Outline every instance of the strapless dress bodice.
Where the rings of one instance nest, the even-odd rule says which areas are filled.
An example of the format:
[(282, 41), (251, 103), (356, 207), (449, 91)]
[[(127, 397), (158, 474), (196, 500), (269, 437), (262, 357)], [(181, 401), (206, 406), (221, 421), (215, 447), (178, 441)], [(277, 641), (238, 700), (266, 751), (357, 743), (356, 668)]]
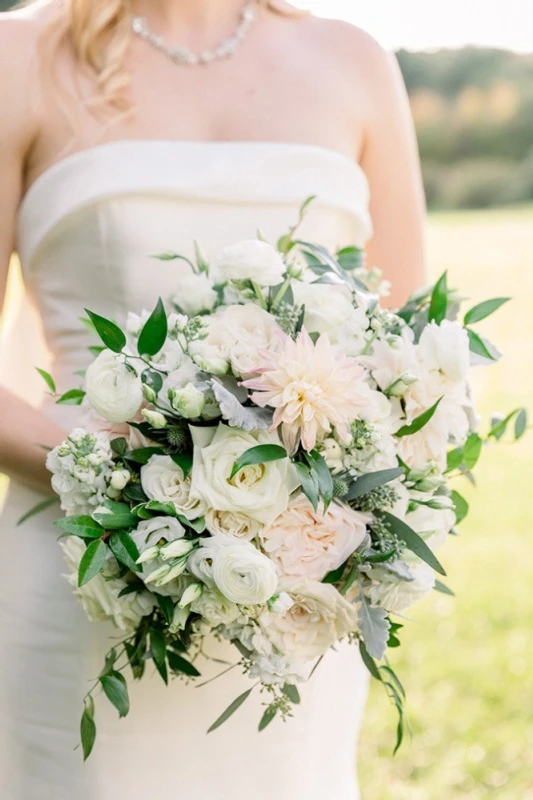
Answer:
[(277, 142), (131, 141), (110, 142), (67, 157), (41, 175), (28, 191), (19, 213), (17, 246), (27, 289), (39, 313), (48, 349), (52, 353), (54, 374), (64, 381), (88, 362), (89, 334), (79, 322), (84, 307), (122, 323), (128, 311), (137, 311), (153, 306), (158, 297), (179, 296), (180, 278), (191, 270), (185, 260), (161, 261), (153, 256), (167, 250), (192, 258), (195, 239), (210, 259), (222, 246), (256, 235), (258, 227), (273, 243), (297, 221), (299, 204), (310, 195), (315, 195), (298, 235), (333, 249), (351, 244), (364, 245), (372, 230), (368, 206), (368, 185), (362, 169), (348, 157), (322, 146)]

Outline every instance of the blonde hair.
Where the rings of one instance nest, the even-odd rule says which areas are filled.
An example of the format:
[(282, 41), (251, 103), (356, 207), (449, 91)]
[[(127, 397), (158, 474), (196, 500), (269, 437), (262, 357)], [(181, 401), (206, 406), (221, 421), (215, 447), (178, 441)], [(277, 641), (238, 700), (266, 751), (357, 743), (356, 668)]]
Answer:
[[(74, 53), (82, 68), (96, 83), (97, 95), (100, 102), (120, 108), (128, 107), (127, 93), (130, 77), (126, 68), (126, 57), (132, 34), (130, 25), (131, 13), (128, 0), (64, 0), (61, 12), (56, 21), (56, 41), (68, 41), (73, 48)], [(310, 12), (296, 8), (283, 0), (256, 0), (259, 4), (277, 13), (292, 16), (304, 15)]]

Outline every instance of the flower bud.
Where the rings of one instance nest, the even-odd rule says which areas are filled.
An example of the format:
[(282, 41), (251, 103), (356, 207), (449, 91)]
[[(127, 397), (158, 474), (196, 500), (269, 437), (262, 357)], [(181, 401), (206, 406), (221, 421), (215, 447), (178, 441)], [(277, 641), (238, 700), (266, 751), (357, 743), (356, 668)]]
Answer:
[(114, 488), (111, 485), (107, 487), (106, 492), (106, 496), (111, 499), (114, 500), (120, 497), (121, 493), (121, 491)]
[(203, 591), (203, 584), (199, 583), (193, 583), (186, 589), (178, 605), (182, 609), (196, 601), (201, 595)]
[(418, 381), (418, 377), (410, 373), (406, 372), (399, 378), (392, 383), (384, 392), (389, 397), (400, 397), (404, 394), (408, 387), (412, 385)]
[(168, 396), (172, 409), (183, 417), (190, 419), (198, 418), (201, 414), (205, 405), (205, 398), (203, 393), (195, 387), (193, 383), (189, 382), (183, 389), (177, 389), (171, 388), (168, 392)]
[(131, 477), (130, 471), (123, 469), (118, 469), (113, 471), (110, 482), (111, 487), (119, 492), (123, 490), (129, 481)]
[(294, 605), (294, 602), (288, 593), (282, 591), (282, 593), (275, 595), (268, 601), (268, 605), (271, 611), (275, 614), (282, 616)]
[(436, 510), (454, 510), (455, 506), (452, 500), (448, 497), (444, 495), (438, 495), (429, 500), (424, 504), (431, 509)]
[(163, 578), (170, 572), (171, 568), (168, 564), (164, 564), (164, 565), (158, 568), (153, 571), (144, 579), (146, 583), (155, 583), (159, 581)]
[(172, 633), (176, 633), (181, 630), (185, 628), (189, 615), (189, 609), (183, 609), (176, 605), (172, 622), (168, 629)]
[(166, 561), (167, 560), (178, 557), (182, 557), (189, 554), (195, 548), (195, 541), (184, 539), (177, 539), (166, 544), (160, 549), (159, 553), (162, 559)]
[(152, 387), (148, 385), (143, 383), (142, 386), (142, 392), (145, 399), (149, 402), (154, 403), (157, 399), (157, 394)]
[(195, 362), (202, 371), (215, 375), (226, 375), (229, 369), (229, 363), (225, 359), (218, 357), (212, 357), (212, 358), (197, 356), (193, 356)]
[(169, 568), (167, 573), (157, 581), (156, 586), (160, 587), (165, 585), (181, 575), (185, 570), (187, 562), (187, 558), (180, 558), (175, 565)]
[(141, 413), (145, 419), (153, 428), (158, 429), (164, 429), (168, 425), (167, 421), (164, 415), (158, 411), (154, 411), (143, 409)]
[(153, 560), (159, 556), (160, 549), (157, 546), (153, 546), (146, 549), (139, 557), (135, 563), (139, 565)]

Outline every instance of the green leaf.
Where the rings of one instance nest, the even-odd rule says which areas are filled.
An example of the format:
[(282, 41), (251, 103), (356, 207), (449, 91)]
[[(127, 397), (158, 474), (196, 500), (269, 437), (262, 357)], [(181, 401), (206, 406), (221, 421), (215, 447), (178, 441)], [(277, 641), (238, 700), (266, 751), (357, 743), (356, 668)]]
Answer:
[(496, 298), (485, 301), (475, 306), (466, 313), (464, 319), (464, 325), (468, 325), (477, 323), (491, 315), (506, 303), (510, 301), (511, 298), (507, 297), (505, 298)]
[(94, 746), (96, 738), (96, 727), (94, 719), (94, 700), (89, 696), (85, 701), (85, 707), (81, 718), (80, 729), (80, 735), (84, 761), (86, 761), (90, 756)]
[(141, 375), (141, 379), (142, 383), (150, 387), (157, 394), (161, 391), (163, 384), (163, 378), (161, 374), (150, 369), (146, 369)]
[(77, 406), (81, 404), (85, 396), (85, 392), (80, 389), (74, 389), (68, 391), (62, 395), (56, 400), (56, 404), (65, 405), (73, 405)]
[(91, 517), (86, 515), (66, 517), (54, 522), (54, 525), (69, 534), (75, 535), (81, 538), (97, 539), (102, 537), (105, 531), (99, 523)]
[(319, 492), (318, 481), (315, 473), (310, 469), (308, 465), (300, 462), (294, 462), (295, 467), (304, 493), (310, 502), (316, 512), (318, 508), (319, 496)]
[(503, 437), (506, 432), (508, 426), (512, 419), (517, 415), (518, 415), (521, 409), (515, 409), (507, 415), (504, 419), (499, 421), (495, 423), (488, 434), (489, 437), (493, 437), (498, 440)]
[(360, 652), (363, 662), (367, 668), (370, 673), (377, 681), (382, 682), (382, 678), (377, 665), (374, 660), (370, 655), (363, 641), (360, 639), (359, 646)]
[(154, 310), (144, 325), (139, 336), (138, 343), (138, 351), (141, 356), (145, 355), (154, 356), (161, 350), (167, 338), (168, 328), (167, 317), (162, 300), (159, 298)]
[(363, 249), (353, 246), (351, 247), (347, 247), (342, 249), (337, 252), (337, 260), (342, 268), (349, 271), (363, 267), (365, 259), (365, 253)]
[(445, 272), (436, 283), (432, 292), (428, 315), (429, 322), (435, 321), (439, 326), (446, 317), (448, 301), (447, 271)]
[(313, 450), (308, 455), (308, 462), (315, 474), (318, 484), (319, 491), (324, 503), (324, 514), (333, 500), (333, 481), (331, 473), (324, 459), (317, 450)]
[(107, 549), (105, 543), (101, 540), (91, 542), (87, 548), (79, 564), (78, 577), (78, 586), (81, 587), (85, 585), (101, 571), (105, 564), (106, 560), (106, 555)]
[(394, 434), (399, 438), (415, 434), (421, 430), (433, 417), (440, 403), (443, 398), (441, 396), (434, 405), (415, 418), (411, 424), (403, 426)]
[(59, 498), (55, 495), (53, 495), (40, 502), (34, 506), (19, 518), (16, 524), (19, 526), (21, 525), (31, 518), (44, 511), (53, 505), (57, 504), (59, 502)]
[(255, 446), (244, 452), (235, 462), (229, 478), (231, 480), (243, 467), (258, 464), (265, 464), (269, 462), (286, 458), (288, 454), (283, 446), (271, 444)]
[(342, 578), (347, 567), (348, 561), (345, 561), (342, 565), (335, 570), (330, 571), (323, 579), (321, 583), (332, 584), (339, 582)]
[(263, 731), (274, 719), (277, 715), (278, 709), (275, 705), (269, 705), (266, 709), (262, 717), (258, 727), (259, 732)]
[(137, 518), (131, 513), (130, 508), (127, 504), (106, 499), (102, 505), (105, 510), (94, 510), (92, 517), (98, 522), (107, 530), (115, 530), (137, 526)]
[(44, 370), (36, 367), (35, 369), (44, 380), (51, 392), (55, 394), (56, 392), (56, 386), (54, 380), (50, 374)]
[(404, 626), (398, 623), (394, 623), (389, 620), (390, 623), (389, 638), (387, 645), (390, 648), (396, 648), (402, 644), (396, 634), (401, 630)]
[(173, 651), (169, 650), (168, 653), (168, 661), (170, 668), (173, 672), (179, 672), (192, 677), (199, 677), (200, 673), (196, 667), (189, 661)]
[(401, 476), (405, 470), (397, 468), (382, 470), (360, 476), (350, 487), (349, 491), (344, 500), (351, 501), (368, 493), (373, 490), (390, 482)]
[(472, 470), (476, 465), (480, 457), (482, 450), (483, 442), (480, 436), (476, 432), (470, 434), (465, 444), (464, 449), (463, 460), (465, 465), (468, 470)]
[(494, 361), (496, 360), (488, 348), (483, 338), (471, 329), (466, 329), (469, 339), (470, 351), (478, 355), (491, 360)]
[(299, 692), (296, 686), (291, 684), (286, 683), (282, 687), (282, 692), (292, 703), (296, 705), (300, 704), (301, 700)]
[(209, 733), (217, 729), (233, 715), (242, 705), (253, 691), (254, 687), (252, 687), (237, 697), (211, 726), (208, 730)]
[(447, 457), (447, 462), (446, 473), (447, 473), (459, 468), (463, 462), (464, 447), (458, 447), (448, 452)]
[(515, 440), (519, 440), (523, 436), (526, 431), (528, 422), (528, 414), (526, 408), (521, 408), (516, 418), (515, 423), (514, 432), (515, 436)]
[(146, 589), (145, 584), (139, 581), (140, 582), (135, 582), (129, 583), (119, 592), (118, 597), (123, 597), (133, 593), (142, 592)]
[(125, 335), (117, 325), (109, 320), (86, 309), (85, 310), (94, 326), (95, 330), (106, 347), (113, 352), (120, 353), (126, 345), (127, 341)]
[(154, 447), (146, 447), (140, 448), (130, 451), (124, 455), (124, 459), (136, 463), (143, 465), (147, 463), (153, 455), (166, 455), (164, 448), (152, 446)]
[(446, 576), (446, 572), (438, 560), (433, 552), (419, 535), (403, 521), (386, 511), (379, 511), (374, 514), (383, 520), (393, 533), (394, 533), (403, 541), (407, 548), (441, 575)]
[(127, 440), (123, 437), (118, 437), (110, 441), (110, 445), (113, 452), (120, 457), (124, 456), (127, 451), (128, 445)]
[(460, 524), (464, 520), (468, 514), (469, 510), (469, 506), (467, 502), (464, 497), (455, 490), (452, 490), (450, 496), (455, 508), (456, 524)]
[(113, 671), (111, 674), (102, 676), (99, 680), (102, 687), (108, 699), (117, 710), (121, 718), (127, 716), (130, 707), (129, 700), (128, 691), (125, 678), (118, 671)]
[(168, 685), (168, 670), (166, 660), (161, 663), (154, 662), (158, 673), (165, 684)]
[(162, 612), (166, 622), (169, 626), (171, 624), (173, 619), (175, 606), (173, 601), (171, 597), (165, 596), (159, 595), (161, 594), (154, 593), (158, 605)]
[(150, 648), (152, 657), (156, 664), (160, 666), (165, 662), (167, 650), (166, 649), (166, 644), (164, 636), (161, 630), (157, 628), (152, 628), (150, 631)]
[(141, 572), (142, 568), (135, 563), (139, 557), (139, 552), (136, 544), (129, 534), (123, 530), (113, 534), (109, 537), (109, 546), (115, 557), (118, 561), (129, 569), (135, 572)]
[(455, 596), (454, 592), (447, 586), (443, 583), (441, 581), (437, 580), (435, 583), (434, 590), (440, 593), (445, 594), (451, 596)]
[(192, 470), (193, 462), (193, 457), (192, 453), (179, 453), (177, 454), (172, 454), (171, 457), (174, 463), (178, 465), (182, 470), (186, 479)]

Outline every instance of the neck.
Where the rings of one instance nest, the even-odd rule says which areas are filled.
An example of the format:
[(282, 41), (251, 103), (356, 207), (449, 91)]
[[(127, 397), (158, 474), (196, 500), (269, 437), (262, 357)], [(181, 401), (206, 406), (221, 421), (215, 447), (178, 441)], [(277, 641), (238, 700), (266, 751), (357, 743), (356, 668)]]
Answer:
[(131, 0), (132, 11), (135, 16), (142, 16), (162, 30), (173, 32), (181, 32), (185, 30), (205, 34), (215, 33), (238, 22), (239, 14), (246, 0)]

